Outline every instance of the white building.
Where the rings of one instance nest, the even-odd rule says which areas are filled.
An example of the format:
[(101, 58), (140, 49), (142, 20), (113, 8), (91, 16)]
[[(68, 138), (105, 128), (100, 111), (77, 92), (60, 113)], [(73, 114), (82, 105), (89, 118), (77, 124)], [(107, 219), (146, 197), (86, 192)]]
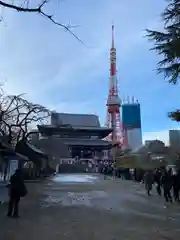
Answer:
[(128, 129), (127, 131), (127, 135), (128, 143), (129, 147), (133, 150), (140, 148), (142, 145), (142, 133), (141, 128), (135, 128), (133, 129)]

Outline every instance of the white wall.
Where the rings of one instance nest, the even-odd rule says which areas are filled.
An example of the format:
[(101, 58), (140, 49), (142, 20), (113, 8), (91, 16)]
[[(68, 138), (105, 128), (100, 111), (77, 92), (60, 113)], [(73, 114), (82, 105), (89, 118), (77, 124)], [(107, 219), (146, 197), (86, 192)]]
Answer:
[(127, 131), (128, 145), (132, 148), (130, 149), (135, 150), (141, 147), (142, 145), (142, 133), (140, 128), (136, 128), (138, 129), (128, 129)]

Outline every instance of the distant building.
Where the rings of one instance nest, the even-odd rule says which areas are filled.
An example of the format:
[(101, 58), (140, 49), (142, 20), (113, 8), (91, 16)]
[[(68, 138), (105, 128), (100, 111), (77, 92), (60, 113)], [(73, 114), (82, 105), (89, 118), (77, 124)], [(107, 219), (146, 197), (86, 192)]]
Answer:
[(142, 146), (142, 138), (141, 121), (140, 104), (138, 103), (128, 103), (122, 105), (122, 119), (123, 129), (124, 133), (123, 133), (126, 140), (128, 146), (133, 150), (137, 149)]
[(180, 149), (180, 130), (169, 130), (169, 145), (175, 149), (177, 150)]

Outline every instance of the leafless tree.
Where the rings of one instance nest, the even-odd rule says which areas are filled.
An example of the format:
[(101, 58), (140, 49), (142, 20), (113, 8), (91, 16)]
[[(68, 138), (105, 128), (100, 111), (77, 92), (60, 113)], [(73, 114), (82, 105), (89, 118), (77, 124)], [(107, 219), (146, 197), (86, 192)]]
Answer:
[[(37, 2), (39, 1), (39, 3), (35, 4), (35, 5), (31, 3), (31, 0), (4, 0), (2, 1), (0, 0), (0, 7), (2, 8), (6, 8), (11, 9), (15, 11), (21, 12), (34, 14), (38, 14), (43, 17), (50, 21), (54, 24), (64, 29), (64, 30), (68, 32), (76, 38), (77, 40), (83, 44), (84, 44), (82, 40), (71, 30), (76, 27), (78, 26), (73, 26), (69, 24), (66, 25), (66, 24), (61, 23), (57, 20), (55, 18), (53, 15), (53, 14), (47, 12), (47, 10), (45, 10), (45, 8), (48, 4), (50, 1), (54, 1), (54, 0), (37, 0)], [(59, 0), (56, 0), (57, 1)]]
[(25, 139), (28, 137), (31, 127), (37, 124), (43, 123), (47, 122), (47, 120), (50, 115), (50, 111), (46, 108), (38, 104), (34, 104), (28, 101), (21, 95), (15, 96), (17, 95), (9, 96), (1, 95), (1, 115), (0, 128), (0, 132), (2, 136), (7, 137), (7, 140), (14, 148), (18, 142), (23, 139)]

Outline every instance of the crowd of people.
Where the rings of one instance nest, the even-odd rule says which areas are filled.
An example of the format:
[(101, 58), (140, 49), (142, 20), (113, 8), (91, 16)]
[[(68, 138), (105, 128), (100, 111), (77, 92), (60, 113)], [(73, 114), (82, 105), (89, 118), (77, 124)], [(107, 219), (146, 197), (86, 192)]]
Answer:
[[(171, 168), (167, 170), (165, 169), (157, 169), (154, 171), (146, 171), (142, 180), (144, 183), (146, 191), (148, 196), (151, 196), (151, 192), (154, 184), (156, 187), (156, 189), (159, 196), (163, 194), (166, 202), (171, 202), (172, 204), (174, 198), (174, 201), (180, 203), (180, 170), (173, 172)], [(18, 217), (19, 215), (18, 207), (21, 198), (27, 196), (27, 189), (24, 183), (22, 170), (18, 168), (11, 177), (10, 182), (7, 186), (9, 189), (9, 201), (7, 217)], [(137, 180), (134, 178), (132, 178), (133, 174), (131, 174), (129, 169), (116, 169), (111, 165), (109, 166), (105, 166), (98, 170), (105, 175), (111, 175), (122, 178), (128, 179), (132, 179)], [(135, 173), (137, 171), (134, 171), (134, 175)]]
[(180, 202), (180, 170), (176, 171), (178, 172), (173, 172), (171, 168), (169, 170), (163, 169), (164, 170), (158, 169), (157, 168), (155, 172), (151, 171), (147, 171), (144, 176), (144, 180), (145, 188), (147, 192), (148, 196), (150, 196), (153, 185), (154, 184), (156, 185), (156, 189), (159, 196), (160, 196), (163, 194), (164, 197), (166, 202), (173, 202), (173, 198), (175, 202)]
[(142, 170), (141, 171), (136, 169), (132, 172), (128, 169), (114, 169), (112, 165), (108, 165), (101, 168), (99, 171), (105, 175), (115, 176), (124, 179), (128, 180), (132, 180), (144, 183), (147, 194), (150, 196), (153, 187), (155, 184), (156, 190), (159, 196), (164, 196), (166, 202), (173, 202), (173, 198), (175, 202), (180, 202), (180, 170), (174, 171), (170, 168), (168, 170), (164, 168), (154, 170), (146, 171), (146, 172)]

